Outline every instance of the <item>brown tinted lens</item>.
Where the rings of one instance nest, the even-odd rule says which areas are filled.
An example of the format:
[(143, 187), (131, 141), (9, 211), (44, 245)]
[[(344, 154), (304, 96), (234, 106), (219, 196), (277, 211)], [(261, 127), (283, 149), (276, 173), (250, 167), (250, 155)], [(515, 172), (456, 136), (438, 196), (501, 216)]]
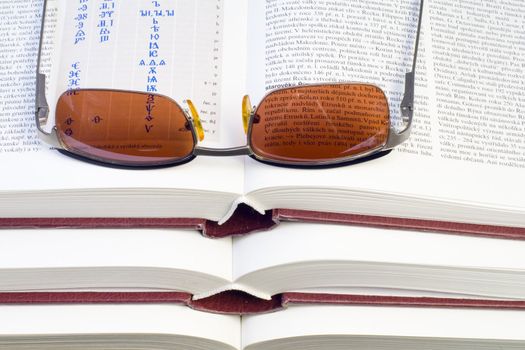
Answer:
[(71, 152), (93, 159), (123, 165), (143, 166), (168, 164), (183, 160), (192, 154), (195, 144), (191, 127), (182, 109), (173, 101), (166, 97), (142, 93), (104, 90), (79, 90), (63, 94), (59, 99), (56, 112), (56, 124), (59, 137), (63, 145)]
[(383, 92), (375, 86), (362, 84), (339, 84), (310, 86), (280, 90), (270, 94), (263, 100), (257, 109), (253, 119), (250, 141), (252, 149), (257, 156), (270, 160), (283, 162), (298, 163), (324, 162), (335, 161), (363, 154), (382, 147), (386, 144), (390, 123), (388, 102)]

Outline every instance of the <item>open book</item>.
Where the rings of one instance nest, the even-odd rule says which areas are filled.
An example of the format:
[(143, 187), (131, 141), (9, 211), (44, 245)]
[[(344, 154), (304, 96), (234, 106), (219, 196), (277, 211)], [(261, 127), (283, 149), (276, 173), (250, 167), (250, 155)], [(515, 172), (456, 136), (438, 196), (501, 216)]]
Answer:
[[(520, 40), (525, 6), (521, 0), (512, 0), (494, 7), (483, 2), (452, 7), (446, 2), (437, 0), (425, 5), (420, 56), (417, 72), (415, 125), (410, 141), (387, 156), (366, 163), (333, 169), (299, 170), (266, 165), (247, 157), (215, 158), (202, 156), (187, 164), (162, 170), (134, 171), (103, 168), (72, 159), (39, 144), (32, 120), (33, 69), (0, 72), (10, 92), (0, 95), (2, 117), (1, 149), (0, 214), (3, 218), (199, 218), (225, 223), (241, 202), (261, 213), (276, 208), (298, 210), (509, 227), (525, 236), (525, 186), (521, 185), (525, 176), (524, 97), (524, 41)], [(178, 101), (185, 108), (184, 100), (191, 98), (199, 108), (206, 132), (205, 146), (219, 148), (243, 145), (246, 141), (241, 120), (241, 97), (248, 92), (255, 103), (268, 91), (284, 85), (319, 82), (361, 81), (376, 84), (387, 92), (394, 125), (400, 121), (399, 106), (405, 73), (410, 67), (419, 0), (408, 0), (376, 6), (366, 1), (322, 2), (314, 9), (309, 2), (226, 0), (105, 1), (105, 8), (94, 2), (50, 0), (46, 25), (44, 68), (48, 77), (48, 101), (52, 107), (60, 93), (75, 87), (111, 88), (146, 91), (152, 88)], [(18, 0), (19, 6), (28, 9), (13, 14), (13, 21), (34, 28), (11, 33), (36, 45), (40, 9)], [(164, 13), (155, 26), (163, 43), (157, 73), (152, 79), (145, 57), (148, 53), (152, 10)], [(19, 48), (33, 64), (36, 52)], [(7, 48), (17, 43), (3, 42)]]
[(404, 231), (299, 223), (284, 223), (275, 230), (236, 238), (205, 239), (195, 232), (187, 230), (23, 230), (3, 231), (0, 237), (0, 290), (0, 304), (12, 293), (82, 292), (149, 293), (153, 301), (155, 292), (186, 292), (193, 302), (213, 297), (227, 291), (244, 292), (263, 301), (284, 293), (378, 296), (405, 298), (432, 298), (438, 304), (439, 299), (445, 299), (512, 302), (525, 300), (525, 242), (427, 233), (416, 234)]
[(309, 306), (296, 305), (283, 312), (245, 317), (220, 315), (199, 312), (176, 305), (57, 305), (53, 306), (0, 306), (0, 347), (12, 349), (81, 349), (92, 348), (115, 349), (158, 349), (241, 350), (299, 349), (310, 348), (333, 350), (346, 349), (520, 349), (525, 348), (525, 338), (522, 327), (525, 322), (525, 311), (436, 309), (418, 308), (375, 307)]

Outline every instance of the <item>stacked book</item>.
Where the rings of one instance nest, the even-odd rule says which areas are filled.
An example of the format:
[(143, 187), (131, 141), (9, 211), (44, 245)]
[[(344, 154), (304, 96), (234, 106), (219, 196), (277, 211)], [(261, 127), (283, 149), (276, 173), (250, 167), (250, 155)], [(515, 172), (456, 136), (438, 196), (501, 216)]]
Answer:
[(48, 131), (52, 132), (55, 101), (63, 92), (83, 88), (153, 91), (170, 96), (184, 107), (188, 97), (198, 106), (206, 136), (204, 146), (217, 150), (245, 144), (239, 99), (248, 92), (255, 102), (275, 88), (323, 82), (364, 81), (380, 86), (388, 96), (393, 126), (404, 124), (400, 109), (405, 74), (410, 68), (421, 1), (412, 0), (378, 5), (359, 0), (344, 2), (312, 1), (176, 0), (139, 1), (128, 4), (121, 0), (47, 0), (44, 27), (40, 28), (44, 2), (16, 1), (0, 5), (0, 28), (10, 35), (0, 35), (0, 292), (0, 349), (265, 349), (342, 348), (375, 349), (525, 349), (525, 202), (524, 52), (523, 33), (525, 6), (521, 0), (510, 0), (502, 4), (473, 3), (453, 5), (441, 0), (425, 4), (416, 83), (414, 125), (411, 138), (386, 156), (363, 163), (327, 169), (300, 169), (271, 166), (248, 157), (211, 158), (204, 155), (176, 167), (141, 171), (97, 166), (69, 157), (39, 142), (34, 119), (35, 63), (38, 43), (42, 37), (42, 56), (38, 67), (47, 77), (46, 94), (50, 109)]
[(196, 231), (171, 229), (31, 230), (8, 230), (0, 233), (0, 304), (0, 343), (7, 348), (137, 348), (256, 349), (317, 347), (331, 349), (353, 346), (372, 349), (393, 348), (524, 348), (525, 342), (521, 325), (525, 320), (525, 242), (429, 233), (303, 223), (286, 223), (273, 230), (234, 238), (212, 239), (201, 237)]

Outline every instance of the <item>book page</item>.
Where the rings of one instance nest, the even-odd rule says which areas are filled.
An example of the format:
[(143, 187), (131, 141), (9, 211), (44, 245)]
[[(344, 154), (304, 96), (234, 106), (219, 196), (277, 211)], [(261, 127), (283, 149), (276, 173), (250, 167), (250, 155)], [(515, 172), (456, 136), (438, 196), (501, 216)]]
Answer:
[[(294, 170), (271, 167), (248, 159), (246, 190), (251, 191), (273, 187), (311, 187), (351, 189), (438, 199), (467, 204), (472, 203), (519, 210), (523, 209), (524, 186), (518, 186), (525, 175), (524, 98), (522, 92), (525, 88), (525, 45), (523, 24), (525, 13), (523, 1), (516, 0), (496, 5), (489, 1), (455, 5), (439, 0), (425, 4), (423, 20), (423, 30), (416, 74), (416, 97), (413, 133), (409, 141), (387, 156), (367, 163), (329, 170)], [(342, 81), (362, 81), (376, 84), (386, 91), (394, 124), (399, 123), (399, 103), (403, 89), (403, 74), (409, 70), (419, 1), (409, 0), (393, 3), (373, 3), (366, 1), (331, 2), (322, 0), (314, 2), (278, 0), (251, 3), (250, 62), (249, 88), (254, 97), (252, 102), (257, 103), (265, 92), (274, 88), (303, 83)], [(261, 201), (260, 208), (265, 209), (269, 206)], [(301, 209), (301, 204), (285, 203)]]
[(340, 82), (354, 82), (373, 83), (384, 89), (389, 99), (394, 124), (400, 123), (399, 105), (404, 89), (404, 75), (412, 66), (414, 40), (417, 23), (419, 4), (419, 0), (404, 0), (399, 2), (386, 4), (360, 0), (337, 2), (323, 0), (311, 1), (269, 0), (267, 1), (250, 2), (249, 51), (249, 64), (248, 87), (254, 103), (258, 103), (266, 92), (280, 88), (317, 83)]
[(48, 344), (51, 349), (53, 342), (57, 348), (75, 349), (98, 348), (118, 349), (129, 348), (158, 348), (159, 342), (166, 344), (166, 348), (172, 348), (168, 344), (194, 349), (194, 344), (200, 344), (203, 348), (240, 349), (240, 321), (238, 316), (219, 315), (195, 311), (184, 305), (169, 304), (159, 305), (152, 305), (48, 305), (2, 306), (0, 314), (0, 334), (3, 342), (9, 339), (17, 343), (34, 345), (35, 343)]
[(230, 238), (215, 240), (203, 238), (199, 233), (192, 230), (131, 229), (123, 230), (106, 229), (96, 230), (34, 230), (5, 230), (0, 232), (0, 290), (7, 291), (36, 290), (175, 290), (192, 294), (201, 293), (220, 287), (231, 282), (232, 266), (232, 246)]
[(475, 237), (466, 237), (433, 233), (418, 232), (339, 225), (314, 224), (310, 223), (281, 223), (278, 228), (271, 231), (234, 238), (233, 244), (234, 268), (233, 278), (237, 279), (247, 274), (273, 266), (312, 261), (338, 260), (343, 261), (365, 261), (417, 265), (477, 268), (487, 270), (493, 269), (504, 270), (525, 270), (525, 257), (522, 253), (525, 249), (525, 242), (500, 239), (491, 239)]
[[(57, 96), (66, 91), (84, 88), (99, 88), (148, 92), (169, 96), (182, 106), (185, 99), (191, 99), (199, 109), (206, 135), (206, 140), (220, 142), (221, 134), (222, 55), (224, 16), (223, 0), (164, 0), (154, 1), (148, 0), (125, 2), (117, 0), (107, 1), (59, 1), (65, 17), (57, 73), (50, 77)], [(152, 119), (148, 125), (152, 130), (156, 124)]]
[[(525, 321), (525, 312), (509, 310), (492, 310), (396, 307), (344, 306), (305, 306), (293, 305), (288, 309), (281, 312), (243, 317), (242, 325), (242, 335), (243, 349), (265, 349), (264, 344), (269, 348), (285, 348), (274, 343), (280, 341), (284, 344), (292, 342), (297, 348), (318, 342), (319, 348), (339, 349), (348, 348), (350, 344), (358, 344), (366, 338), (378, 341), (383, 337), (389, 337), (392, 342), (388, 345), (378, 346), (378, 348), (416, 348), (418, 338), (422, 348), (440, 349), (459, 348), (458, 343), (446, 348), (442, 345), (454, 340), (471, 340), (465, 348), (482, 348), (480, 344), (488, 345), (492, 340), (511, 341), (524, 341), (524, 336), (520, 325)], [(398, 345), (412, 338), (411, 346), (403, 347)], [(331, 336), (334, 342), (325, 342), (326, 346), (322, 345), (327, 336)], [(432, 339), (436, 342), (433, 345), (424, 342)], [(364, 345), (362, 348), (377, 348)], [(340, 346), (336, 346), (338, 339)]]
[[(42, 10), (39, 2), (19, 1), (0, 2), (0, 31), (2, 35), (0, 41), (0, 157), (14, 153), (21, 154), (37, 152), (41, 149), (34, 124), (34, 83), (36, 72), (35, 66), (39, 33), (39, 15)], [(49, 11), (51, 17), (53, 11)]]
[[(429, 296), (432, 292), (456, 294), (469, 294), (469, 298), (485, 294), (489, 285), (498, 287), (505, 285), (500, 291), (506, 293), (512, 290), (519, 292), (524, 286), (519, 284), (512, 287), (505, 281), (507, 273), (510, 280), (516, 282), (521, 279), (525, 270), (525, 242), (439, 234), (349, 226), (300, 223), (282, 223), (272, 231), (234, 238), (233, 249), (233, 280), (270, 295), (293, 291), (308, 291), (323, 289), (342, 294), (352, 294), (356, 288), (384, 288), (383, 294), (402, 295), (409, 291)], [(433, 280), (440, 281), (429, 288), (423, 281)], [(474, 281), (477, 288), (463, 289), (467, 283)], [(337, 273), (338, 266), (347, 266), (342, 276)], [(447, 270), (458, 274), (448, 280)], [(407, 268), (402, 274), (397, 267)], [(396, 289), (406, 290), (398, 294)], [(499, 296), (492, 293), (490, 298)]]
[[(204, 117), (209, 143), (217, 144), (230, 138), (229, 126), (219, 127), (223, 115), (234, 115), (227, 110), (232, 107), (221, 102), (226, 95), (221, 86), (223, 75), (229, 76), (223, 83), (235, 94), (241, 94), (244, 89), (242, 76), (233, 76), (229, 71), (243, 66), (229, 58), (244, 59), (236, 50), (227, 54), (221, 50), (242, 45), (243, 30), (237, 25), (246, 18), (236, 5), (241, 0), (190, 0), (138, 1), (129, 4), (123, 0), (105, 1), (94, 0), (78, 1), (48, 0), (42, 71), (48, 74), (48, 104), (54, 109), (57, 95), (69, 88), (94, 87), (152, 90), (170, 94), (182, 104), (184, 99), (192, 97)], [(218, 159), (200, 157), (187, 164), (167, 169), (140, 171), (110, 169), (85, 163), (60, 154), (38, 140), (34, 123), (34, 107), (36, 60), (43, 2), (12, 1), (1, 3), (1, 32), (10, 33), (1, 39), (3, 57), (0, 72), (0, 159), (3, 171), (0, 177), (0, 191), (26, 191), (105, 188), (177, 188), (235, 194), (241, 193), (243, 184), (243, 162), (241, 158)], [(54, 116), (51, 112), (47, 130), (54, 125)], [(242, 124), (236, 120), (239, 135), (242, 139)], [(226, 19), (234, 15), (232, 22)]]

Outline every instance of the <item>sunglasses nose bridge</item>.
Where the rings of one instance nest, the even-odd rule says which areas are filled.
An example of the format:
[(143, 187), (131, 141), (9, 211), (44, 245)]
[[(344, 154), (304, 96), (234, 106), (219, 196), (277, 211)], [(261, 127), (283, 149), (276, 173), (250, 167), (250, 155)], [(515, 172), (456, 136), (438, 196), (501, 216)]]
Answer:
[(241, 156), (249, 156), (253, 155), (251, 148), (247, 145), (244, 146), (229, 148), (218, 149), (202, 147), (197, 146), (194, 151), (194, 156), (213, 156), (218, 157)]

